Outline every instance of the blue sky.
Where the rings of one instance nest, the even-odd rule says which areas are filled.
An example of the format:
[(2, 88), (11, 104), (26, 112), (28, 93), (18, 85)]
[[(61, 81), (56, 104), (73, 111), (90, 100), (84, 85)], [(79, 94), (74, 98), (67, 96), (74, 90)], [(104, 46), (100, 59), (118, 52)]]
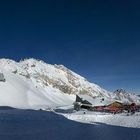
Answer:
[(80, 0), (54, 1), (41, 0), (39, 1), (34, 0), (25, 1), (6, 1), (0, 2), (0, 57), (10, 58), (16, 60), (32, 57), (42, 59), (47, 62), (53, 64), (55, 63), (64, 65), (85, 77), (90, 81), (98, 84), (107, 89), (112, 91), (118, 88), (124, 88), (133, 92), (140, 93), (140, 55), (140, 39), (139, 41), (140, 33), (140, 2), (137, 0), (130, 1), (130, 0), (125, 1), (123, 0), (118, 1), (90, 0), (84, 1)]

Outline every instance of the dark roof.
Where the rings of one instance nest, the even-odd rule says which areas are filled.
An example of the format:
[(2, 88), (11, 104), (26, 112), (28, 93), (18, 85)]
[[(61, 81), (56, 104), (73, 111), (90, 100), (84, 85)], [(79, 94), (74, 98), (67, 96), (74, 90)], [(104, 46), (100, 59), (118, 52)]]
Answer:
[(80, 103), (91, 105), (93, 105), (91, 103), (86, 100), (84, 100)]
[(76, 102), (82, 102), (83, 101), (82, 98), (80, 98), (77, 94), (76, 97)]
[(84, 104), (93, 105), (89, 102), (90, 101), (84, 100), (77, 95), (76, 96), (76, 102), (82, 102), (80, 103)]

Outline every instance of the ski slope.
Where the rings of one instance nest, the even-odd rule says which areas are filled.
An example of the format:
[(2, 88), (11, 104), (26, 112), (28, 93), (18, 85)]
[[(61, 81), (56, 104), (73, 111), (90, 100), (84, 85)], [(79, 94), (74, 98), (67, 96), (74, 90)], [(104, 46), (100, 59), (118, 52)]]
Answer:
[(5, 76), (6, 82), (0, 82), (0, 106), (9, 106), (17, 108), (28, 109), (42, 109), (55, 108), (56, 106), (71, 105), (75, 100), (75, 95), (69, 95), (62, 93), (58, 90), (53, 88), (50, 86), (43, 88), (40, 86), (39, 85), (35, 86), (33, 82), (29, 79), (27, 79), (24, 77), (16, 75), (6, 70), (1, 68), (1, 70)]

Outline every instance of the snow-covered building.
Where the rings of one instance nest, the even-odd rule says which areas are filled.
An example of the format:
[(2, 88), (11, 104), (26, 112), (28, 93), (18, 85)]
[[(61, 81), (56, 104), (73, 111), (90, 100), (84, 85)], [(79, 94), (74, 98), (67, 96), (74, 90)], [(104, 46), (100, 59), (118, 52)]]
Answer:
[(92, 108), (92, 103), (88, 102), (90, 101), (85, 100), (82, 98), (80, 98), (77, 94), (76, 96), (76, 100), (74, 104), (74, 109), (78, 111), (79, 110), (82, 108), (85, 109), (91, 110)]
[(77, 110), (77, 111), (81, 109), (85, 109), (93, 111), (109, 112), (115, 113), (113, 112), (118, 112), (123, 109), (124, 104), (121, 102), (114, 100), (109, 100), (101, 98), (101, 99), (96, 98), (91, 100), (87, 100), (90, 98), (87, 98), (86, 100), (82, 98), (80, 98), (77, 94), (76, 98), (76, 102), (74, 104), (74, 109)]

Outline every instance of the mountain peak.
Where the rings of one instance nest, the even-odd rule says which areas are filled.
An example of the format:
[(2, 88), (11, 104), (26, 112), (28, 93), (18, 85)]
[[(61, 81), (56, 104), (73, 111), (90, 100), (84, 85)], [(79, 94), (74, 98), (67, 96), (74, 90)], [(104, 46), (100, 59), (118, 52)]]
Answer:
[(140, 103), (140, 97), (134, 94), (130, 93), (125, 90), (121, 88), (122, 89), (117, 89), (114, 93), (114, 99), (120, 100), (124, 102), (125, 103), (130, 103), (134, 102), (138, 104)]
[(120, 93), (124, 94), (127, 93), (125, 89), (121, 88), (119, 89), (118, 89), (115, 91), (113, 92), (116, 94)]
[[(76, 95), (77, 94), (86, 95), (92, 97), (90, 98), (101, 97), (106, 97), (106, 98), (110, 97), (109, 92), (103, 89), (99, 86), (93, 83), (88, 82), (85, 78), (81, 76), (67, 68), (63, 65), (54, 65), (48, 64), (41, 60), (37, 60), (33, 58), (29, 58), (31, 59), (26, 59), (19, 62), (14, 61), (9, 59), (0, 59), (0, 69), (2, 72), (6, 81), (4, 82), (0, 82), (0, 86), (2, 86), (3, 87), (0, 94), (0, 105), (7, 105), (9, 104), (14, 107), (16, 106), (25, 107), (21, 101), (21, 103), (17, 102), (15, 104), (15, 100), (19, 101), (22, 100), (29, 106), (32, 107), (39, 106), (39, 107), (47, 104), (47, 106), (57, 106), (66, 105), (71, 103), (75, 101)], [(9, 99), (8, 100), (4, 97), (9, 97)], [(23, 99), (18, 99), (21, 97)]]

